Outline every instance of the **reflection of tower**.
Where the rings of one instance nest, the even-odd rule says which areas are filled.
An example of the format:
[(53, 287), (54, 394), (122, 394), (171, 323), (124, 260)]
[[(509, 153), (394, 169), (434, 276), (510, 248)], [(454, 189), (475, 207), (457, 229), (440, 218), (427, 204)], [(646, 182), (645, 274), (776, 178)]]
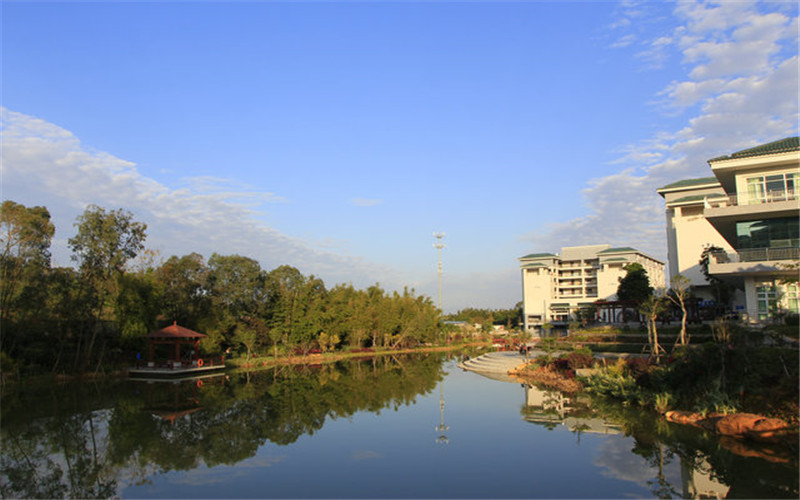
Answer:
[(440, 425), (435, 428), (439, 433), (440, 431), (440, 436), (436, 438), (436, 442), (445, 444), (449, 443), (449, 439), (444, 433), (449, 430), (449, 426), (446, 426), (444, 422), (444, 408), (443, 387), (443, 383), (440, 382), (440, 414), (441, 416)]

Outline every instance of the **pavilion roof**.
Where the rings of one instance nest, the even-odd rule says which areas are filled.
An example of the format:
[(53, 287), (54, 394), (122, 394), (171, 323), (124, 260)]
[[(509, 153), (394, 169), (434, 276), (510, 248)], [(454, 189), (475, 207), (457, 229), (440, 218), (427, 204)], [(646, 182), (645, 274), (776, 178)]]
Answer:
[(149, 338), (167, 338), (171, 339), (192, 338), (205, 338), (206, 335), (181, 326), (180, 327), (175, 321), (173, 324), (164, 328), (150, 332), (145, 336)]

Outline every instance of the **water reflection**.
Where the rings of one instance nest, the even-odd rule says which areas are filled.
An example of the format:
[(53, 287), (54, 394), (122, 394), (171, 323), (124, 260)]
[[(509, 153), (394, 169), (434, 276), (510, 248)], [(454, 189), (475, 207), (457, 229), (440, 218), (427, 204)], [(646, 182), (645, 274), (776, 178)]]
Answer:
[[(775, 445), (768, 454), (764, 450), (765, 446), (726, 438), (721, 439), (709, 433), (667, 422), (654, 415), (606, 401), (581, 397), (571, 398), (562, 393), (523, 383), (524, 403), (521, 412), (524, 420), (551, 430), (562, 428), (574, 434), (579, 445), (582, 434), (615, 434), (633, 438), (632, 449), (629, 440), (607, 440), (602, 443), (595, 464), (605, 469), (607, 474), (613, 477), (646, 485), (655, 498), (795, 498), (798, 494), (798, 462), (795, 448)], [(772, 460), (762, 459), (766, 455), (773, 456)]]
[(7, 395), (3, 399), (0, 438), (2, 445), (0, 494), (5, 498), (95, 498), (116, 496), (120, 479), (144, 485), (154, 473), (235, 464), (255, 455), (257, 450), (267, 442), (287, 446), (303, 435), (312, 435), (323, 426), (326, 420), (350, 416), (359, 411), (378, 412), (414, 403), (417, 396), (432, 391), (442, 374), (440, 356), (425, 356), (412, 361), (403, 356), (388, 356), (367, 361), (329, 365), (294, 367), (179, 382), (134, 380), (102, 385), (75, 385)]
[(453, 368), (445, 372), (443, 355), (386, 357), (322, 366), (286, 367), (178, 383), (130, 381), (79, 384), (22, 391), (3, 395), (0, 434), (0, 495), (7, 498), (192, 497), (330, 497), (393, 498), (444, 497), (470, 498), (671, 496), (676, 497), (798, 497), (797, 458), (787, 457), (774, 461), (746, 455), (733, 445), (692, 429), (673, 425), (635, 409), (522, 385), (486, 379)]
[(440, 408), (440, 424), (435, 428), (440, 434), (436, 439), (436, 443), (449, 444), (449, 439), (444, 433), (449, 430), (449, 426), (445, 425), (444, 416), (444, 397), (443, 382), (440, 382), (440, 400), (439, 404)]

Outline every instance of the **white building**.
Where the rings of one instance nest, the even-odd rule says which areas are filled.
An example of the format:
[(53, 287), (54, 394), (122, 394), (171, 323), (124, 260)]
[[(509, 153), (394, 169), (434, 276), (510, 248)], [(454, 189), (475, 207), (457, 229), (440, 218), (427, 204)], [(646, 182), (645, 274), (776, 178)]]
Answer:
[[(711, 258), (708, 268), (710, 274), (739, 288), (731, 305), (753, 322), (765, 321), (779, 308), (785, 311), (798, 312), (797, 265), (798, 259), (800, 212), (798, 201), (798, 186), (800, 171), (800, 145), (796, 136), (751, 148), (707, 161), (715, 177), (681, 181), (661, 188), (657, 191), (665, 200), (667, 224), (668, 257), (671, 275), (679, 273), (689, 278), (696, 295), (709, 300), (713, 298), (700, 266), (701, 254), (706, 247), (713, 246), (722, 249)], [(792, 277), (796, 283), (786, 283)]]
[(599, 301), (615, 301), (620, 278), (627, 274), (623, 267), (634, 262), (641, 264), (647, 272), (652, 288), (665, 287), (664, 263), (633, 248), (613, 248), (609, 245), (591, 245), (587, 246), (563, 247), (559, 255), (548, 253), (531, 254), (520, 258), (522, 276), (524, 329), (529, 329), (547, 323), (568, 322), (576, 310)]

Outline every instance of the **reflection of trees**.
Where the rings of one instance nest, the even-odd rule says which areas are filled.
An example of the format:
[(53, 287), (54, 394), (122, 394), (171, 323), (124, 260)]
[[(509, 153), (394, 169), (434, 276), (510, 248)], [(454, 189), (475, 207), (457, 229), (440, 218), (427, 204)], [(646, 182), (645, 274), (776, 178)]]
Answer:
[[(189, 470), (203, 463), (209, 466), (236, 463), (255, 454), (267, 441), (280, 445), (291, 444), (304, 434), (313, 434), (330, 418), (347, 417), (361, 411), (379, 412), (413, 403), (418, 395), (431, 392), (441, 377), (441, 355), (420, 357), (381, 357), (362, 362), (345, 362), (334, 365), (285, 367), (254, 373), (237, 373), (224, 383), (207, 382), (199, 389), (195, 383), (171, 384), (126, 382), (96, 390), (82, 386), (62, 388), (45, 396), (13, 395), (3, 399), (2, 454), (0, 461), (0, 494), (4, 497), (33, 498), (94, 498), (115, 496), (118, 479), (144, 481), (156, 471)], [(26, 416), (16, 413), (27, 406), (32, 409)]]
[(0, 492), (4, 498), (55, 498), (60, 497), (83, 498), (106, 498), (116, 494), (117, 482), (107, 461), (107, 439), (98, 427), (98, 422), (104, 418), (101, 412), (86, 411), (74, 414), (62, 419), (42, 420), (33, 422), (22, 430), (3, 428), (2, 436), (2, 447)]
[[(603, 414), (605, 418), (620, 423), (626, 435), (633, 437), (635, 442), (632, 452), (644, 458), (657, 474), (649, 483), (654, 497), (668, 497), (686, 495), (692, 493), (688, 487), (696, 475), (707, 477), (712, 482), (729, 487), (727, 494), (728, 498), (797, 498), (800, 491), (798, 483), (798, 459), (796, 451), (784, 454), (785, 462), (778, 463), (737, 454), (724, 447), (724, 440), (712, 434), (691, 427), (668, 423), (654, 414), (598, 398), (593, 401), (593, 411)], [(680, 460), (683, 485), (670, 484), (664, 475), (664, 467), (676, 458)], [(755, 447), (759, 446), (740, 441), (741, 445)]]

